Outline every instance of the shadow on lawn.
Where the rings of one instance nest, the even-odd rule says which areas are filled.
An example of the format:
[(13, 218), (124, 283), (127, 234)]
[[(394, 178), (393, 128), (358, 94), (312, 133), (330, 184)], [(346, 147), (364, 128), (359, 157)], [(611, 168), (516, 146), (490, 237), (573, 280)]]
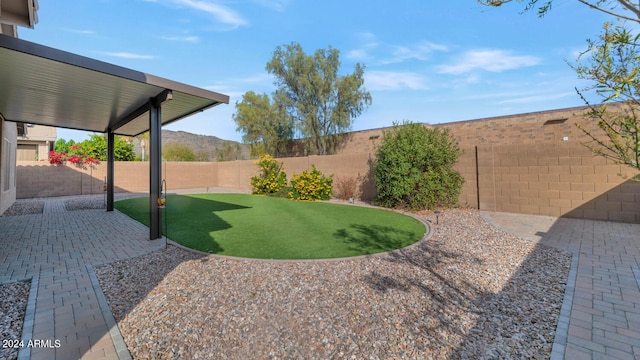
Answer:
[[(167, 198), (166, 206), (162, 213), (162, 233), (170, 239), (188, 247), (213, 253), (218, 253), (224, 250), (210, 233), (227, 229), (233, 226), (216, 214), (220, 212), (247, 209), (251, 207), (195, 196), (189, 196), (169, 194)], [(124, 201), (120, 204), (116, 203), (117, 208), (134, 219), (149, 226), (148, 196)]]
[(399, 230), (393, 227), (380, 225), (371, 225), (351, 224), (349, 229), (339, 229), (333, 235), (337, 238), (342, 240), (346, 243), (350, 245), (349, 250), (361, 253), (369, 254), (382, 252), (396, 249), (407, 246), (412, 243), (420, 239), (419, 235), (411, 231)]
[(167, 223), (166, 230), (168, 238), (186, 246), (212, 253), (218, 253), (224, 250), (210, 233), (217, 231), (228, 229), (233, 226), (216, 214), (220, 212), (247, 209), (251, 208), (244, 206), (211, 199), (206, 199), (195, 196), (169, 195), (167, 199), (167, 206), (162, 220)]

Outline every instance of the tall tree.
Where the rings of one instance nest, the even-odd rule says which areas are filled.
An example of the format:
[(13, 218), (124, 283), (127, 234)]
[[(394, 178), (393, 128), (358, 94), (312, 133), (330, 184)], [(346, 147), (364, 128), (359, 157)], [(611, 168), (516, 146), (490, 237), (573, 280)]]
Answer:
[(278, 89), (274, 94), (275, 100), (285, 106), (289, 115), (295, 119), (296, 128), (301, 135), (308, 138), (308, 153), (322, 155), (334, 153), (339, 139), (337, 135), (350, 129), (354, 118), (360, 115), (372, 101), (371, 95), (364, 87), (364, 66), (357, 63), (353, 73), (341, 77), (338, 73), (340, 65), (339, 50), (332, 48), (317, 50), (311, 57), (305, 54), (300, 44), (294, 42), (283, 47), (277, 47), (270, 62), (266, 66), (266, 70), (275, 76)]
[(71, 146), (75, 144), (75, 140), (71, 139), (67, 141), (63, 138), (57, 139), (54, 145), (54, 150), (59, 153), (65, 152), (68, 153)]
[(237, 125), (237, 131), (243, 132), (243, 141), (251, 145), (251, 155), (256, 157), (266, 153), (278, 156), (286, 151), (286, 146), (293, 136), (293, 125), (290, 118), (276, 96), (273, 103), (267, 94), (257, 94), (253, 91), (249, 91), (243, 95), (242, 101), (236, 103), (236, 113), (232, 116)]
[[(638, 22), (640, 22), (640, 3), (636, 3), (626, 0), (576, 0), (579, 2), (591, 8), (622, 19)], [(552, 7), (554, 0), (477, 0), (480, 4), (497, 7), (510, 2), (526, 3), (525, 11), (537, 9), (539, 16), (544, 16)]]

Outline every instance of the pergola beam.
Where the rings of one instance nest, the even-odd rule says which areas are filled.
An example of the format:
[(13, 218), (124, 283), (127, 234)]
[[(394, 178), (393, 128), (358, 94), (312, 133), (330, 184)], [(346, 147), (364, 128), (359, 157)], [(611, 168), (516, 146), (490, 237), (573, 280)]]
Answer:
[[(111, 128), (114, 130), (116, 130), (132, 121), (133, 120), (143, 115), (150, 110), (150, 102), (146, 102), (140, 106), (140, 107), (119, 119)], [(151, 100), (158, 106), (167, 101), (172, 100), (173, 94), (171, 90), (165, 89)]]

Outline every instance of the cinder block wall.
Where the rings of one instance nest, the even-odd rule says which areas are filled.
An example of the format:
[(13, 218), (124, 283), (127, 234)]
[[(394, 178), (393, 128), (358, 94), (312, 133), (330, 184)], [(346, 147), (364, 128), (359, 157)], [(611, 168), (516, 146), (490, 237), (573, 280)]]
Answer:
[[(106, 162), (95, 165), (80, 167), (71, 164), (53, 165), (43, 162), (27, 161), (19, 161), (17, 165), (17, 198), (27, 198), (78, 195), (101, 194), (106, 180)], [(165, 162), (162, 166), (162, 173), (167, 185), (167, 190), (214, 187), (218, 186), (218, 168), (217, 163), (194, 162)], [(149, 162), (115, 162), (114, 167), (114, 186), (116, 192), (148, 192), (150, 183), (149, 178)]]
[[(427, 127), (448, 129), (462, 148), (471, 148), (478, 145), (495, 144), (522, 144), (564, 141), (576, 143), (589, 140), (582, 130), (577, 127), (576, 123), (580, 124), (587, 130), (595, 134), (600, 131), (594, 121), (585, 120), (585, 115), (589, 109), (585, 107), (577, 107), (564, 109), (522, 114), (430, 125), (422, 124)], [(377, 147), (384, 135), (390, 128), (378, 128), (353, 132), (345, 137), (345, 141), (338, 151), (339, 154), (375, 153)], [(615, 109), (615, 104), (609, 107)]]
[(480, 209), (497, 211), (629, 222), (640, 223), (640, 183), (628, 180), (639, 173), (630, 167), (618, 165), (600, 156), (595, 156), (586, 148), (580, 144), (567, 142), (549, 142), (551, 143), (512, 145), (490, 145), (478, 147), (478, 170), (480, 202)]
[[(369, 160), (370, 158), (369, 154), (346, 154), (340, 155), (297, 157), (282, 158), (278, 159), (283, 165), (283, 169), (287, 174), (289, 180), (294, 174), (298, 174), (310, 169), (313, 165), (325, 175), (334, 175), (334, 179), (350, 177), (359, 178), (362, 184), (362, 198), (371, 199), (375, 196), (375, 187), (373, 183)], [(244, 160), (239, 161), (224, 162), (216, 163), (218, 167), (218, 187), (234, 188), (244, 190), (251, 190), (250, 178), (258, 174), (259, 170), (254, 161)]]
[[(578, 142), (588, 140), (575, 123), (584, 123), (589, 130), (597, 131), (595, 123), (584, 121), (585, 107), (435, 125), (449, 129), (464, 151), (455, 168), (466, 178), (459, 201), (466, 206), (487, 210), (640, 223), (640, 183), (625, 179), (639, 174), (629, 167), (617, 165), (599, 156), (595, 156)], [(371, 200), (376, 194), (371, 164), (375, 153), (375, 146), (380, 143), (386, 128), (350, 133), (339, 155), (281, 158), (288, 177), (311, 168), (312, 163), (327, 176), (333, 174), (335, 179), (358, 176), (362, 185), (362, 199)], [(70, 165), (54, 166), (40, 162), (19, 162), (18, 167), (17, 198), (101, 193), (107, 166), (103, 164), (83, 169)], [(163, 163), (163, 172), (169, 190), (194, 188), (221, 187), (250, 190), (250, 178), (259, 172), (252, 160), (213, 163)], [(148, 192), (149, 184), (148, 162), (116, 162), (115, 167), (115, 191)]]
[[(460, 198), (460, 204), (486, 210), (640, 223), (640, 183), (624, 179), (620, 174), (630, 177), (637, 174), (628, 167), (613, 164), (602, 157), (596, 157), (580, 144), (565, 142), (554, 142), (545, 144), (489, 145), (467, 148), (455, 167), (466, 178)], [(82, 169), (71, 165), (56, 166), (37, 162), (21, 162), (18, 166), (18, 198), (23, 198), (102, 193), (107, 164)], [(253, 161), (233, 161), (216, 163), (163, 163), (163, 176), (167, 181), (167, 190), (216, 187), (250, 190), (250, 178), (259, 172)], [(372, 156), (368, 154), (344, 154), (340, 155), (287, 158), (280, 159), (289, 179), (294, 174), (310, 169), (313, 164), (326, 175), (334, 174), (334, 179), (350, 177), (358, 178), (362, 187), (361, 199), (372, 200), (376, 194), (371, 164)], [(115, 167), (115, 186), (117, 192), (147, 192), (149, 187), (148, 162), (116, 162)]]

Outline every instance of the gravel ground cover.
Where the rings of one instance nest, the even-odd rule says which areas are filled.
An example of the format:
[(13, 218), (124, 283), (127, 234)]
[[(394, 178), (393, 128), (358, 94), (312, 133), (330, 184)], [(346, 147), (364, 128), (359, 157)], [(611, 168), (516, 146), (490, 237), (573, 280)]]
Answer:
[(18, 348), (14, 347), (11, 341), (20, 340), (22, 336), (23, 323), (25, 314), (30, 286), (30, 282), (17, 282), (13, 283), (0, 285), (0, 327), (1, 333), (0, 340), (4, 342), (0, 346), (0, 359), (17, 359), (18, 353)]
[[(213, 255), (200, 255), (173, 247), (138, 258), (110, 264), (96, 269), (97, 275), (132, 356), (137, 359), (166, 358), (274, 359), (297, 358), (314, 359), (343, 358), (347, 359), (432, 358), (549, 358), (570, 265), (570, 254), (506, 234), (485, 223), (476, 210), (450, 210), (443, 213), (432, 237), (416, 246), (384, 255), (333, 261), (270, 261), (229, 259)], [(430, 213), (421, 213), (424, 217), (436, 221)]]
[(3, 216), (16, 216), (21, 215), (42, 214), (44, 207), (44, 201), (40, 199), (23, 199), (17, 200), (1, 215)]

